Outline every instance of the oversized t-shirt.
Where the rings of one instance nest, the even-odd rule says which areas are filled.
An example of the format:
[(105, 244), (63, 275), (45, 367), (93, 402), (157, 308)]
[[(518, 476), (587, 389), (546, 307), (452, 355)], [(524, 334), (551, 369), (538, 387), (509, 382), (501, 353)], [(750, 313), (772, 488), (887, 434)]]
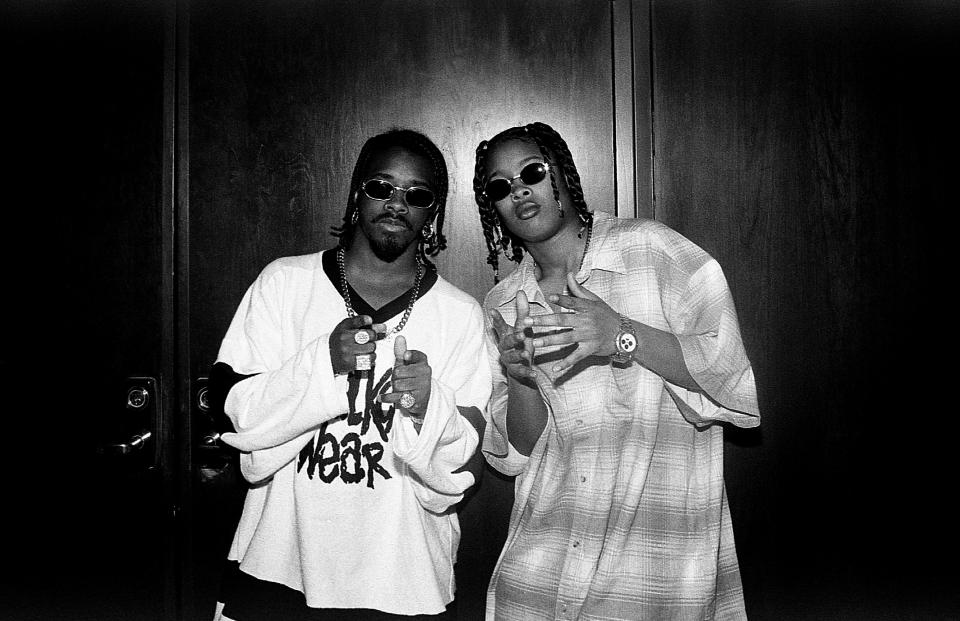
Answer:
[[(240, 375), (251, 375), (231, 388), (224, 408), (236, 431), (223, 434), (223, 441), (241, 451), (241, 470), (251, 484), (229, 554), (248, 575), (303, 591), (308, 606), (322, 608), (369, 608), (397, 614), (441, 613), (454, 596), (453, 566), (459, 539), (459, 525), (452, 507), (475, 481), (471, 473), (461, 469), (477, 448), (478, 434), (457, 407), (485, 408), (491, 384), (483, 338), (481, 309), (475, 300), (440, 277), (422, 289), (402, 332), (408, 348), (425, 352), (432, 371), (431, 396), (419, 435), (411, 420), (377, 398), (390, 392), (395, 334), (377, 341), (375, 367), (364, 376), (333, 374), (329, 350), (329, 334), (348, 314), (336, 282), (335, 251), (278, 259), (265, 268), (245, 294), (220, 348), (218, 360)], [(401, 303), (396, 314), (385, 321), (388, 332), (400, 322), (406, 303)], [(351, 291), (355, 306), (360, 297)]]

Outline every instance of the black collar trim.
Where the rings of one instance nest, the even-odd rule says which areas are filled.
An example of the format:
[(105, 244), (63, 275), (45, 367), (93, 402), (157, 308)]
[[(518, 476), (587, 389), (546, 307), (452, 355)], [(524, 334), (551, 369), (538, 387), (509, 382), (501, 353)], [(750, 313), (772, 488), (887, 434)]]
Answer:
[[(403, 313), (409, 304), (412, 293), (412, 287), (396, 298), (378, 309), (372, 308), (356, 291), (348, 281), (348, 287), (352, 305), (358, 315), (368, 315), (372, 317), (374, 323), (384, 323), (390, 319)], [(333, 248), (323, 252), (322, 259), (322, 269), (334, 288), (340, 293), (341, 297), (339, 268), (336, 261), (337, 249)], [(435, 266), (431, 263), (427, 262), (417, 298), (422, 298), (432, 287), (437, 281), (438, 277)]]

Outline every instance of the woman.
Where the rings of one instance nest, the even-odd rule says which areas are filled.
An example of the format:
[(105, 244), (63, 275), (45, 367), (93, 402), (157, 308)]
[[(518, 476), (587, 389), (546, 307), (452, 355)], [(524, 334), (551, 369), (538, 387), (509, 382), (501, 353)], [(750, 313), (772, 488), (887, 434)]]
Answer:
[(723, 422), (749, 428), (760, 424), (753, 374), (740, 337), (733, 301), (719, 265), (699, 247), (664, 225), (651, 220), (621, 219), (587, 208), (571, 153), (561, 136), (546, 124), (535, 123), (501, 132), (477, 148), (474, 189), (495, 278), (499, 279), (499, 254), (509, 254), (519, 267), (491, 290), (484, 301), (494, 380), (483, 447), (487, 461), (507, 475), (517, 475), (515, 499), (507, 540), (488, 588), (487, 617), (499, 619), (681, 619), (746, 618), (723, 476)]

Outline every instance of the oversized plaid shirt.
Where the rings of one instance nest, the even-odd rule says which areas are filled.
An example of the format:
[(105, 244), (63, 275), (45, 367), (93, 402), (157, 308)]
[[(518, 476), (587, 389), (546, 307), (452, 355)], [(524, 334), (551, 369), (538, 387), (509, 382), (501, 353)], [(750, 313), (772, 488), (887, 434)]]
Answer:
[[(576, 279), (621, 314), (678, 336), (688, 370), (704, 392), (695, 392), (671, 383), (637, 363), (624, 367), (612, 365), (607, 358), (593, 357), (579, 363), (559, 385), (546, 381), (538, 386), (549, 411), (547, 425), (528, 458), (518, 453), (508, 441), (506, 424), (507, 382), (486, 320), (494, 384), (483, 447), (487, 461), (507, 475), (516, 475), (515, 498), (506, 542), (488, 588), (487, 618), (500, 620), (569, 619), (745, 619), (741, 582), (723, 476), (723, 433), (720, 421), (748, 428), (760, 424), (754, 378), (740, 335), (734, 304), (719, 264), (701, 249), (671, 229), (656, 221), (620, 219), (595, 211), (592, 240)], [(513, 326), (517, 291), (523, 290), (531, 302), (531, 314), (552, 313), (536, 281), (533, 260), (528, 253), (517, 269), (487, 294), (484, 309), (498, 309)]]

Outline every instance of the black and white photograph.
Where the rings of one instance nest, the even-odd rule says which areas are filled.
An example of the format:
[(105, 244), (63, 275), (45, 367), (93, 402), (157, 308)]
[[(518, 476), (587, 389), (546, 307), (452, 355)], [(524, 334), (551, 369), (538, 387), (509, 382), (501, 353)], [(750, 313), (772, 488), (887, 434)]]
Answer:
[(7, 0), (0, 6), (5, 160), (0, 380), (3, 564), (0, 621), (954, 621), (960, 618), (960, 534), (954, 514), (959, 454), (950, 354), (955, 338), (949, 250), (956, 242), (960, 1), (933, 0)]

